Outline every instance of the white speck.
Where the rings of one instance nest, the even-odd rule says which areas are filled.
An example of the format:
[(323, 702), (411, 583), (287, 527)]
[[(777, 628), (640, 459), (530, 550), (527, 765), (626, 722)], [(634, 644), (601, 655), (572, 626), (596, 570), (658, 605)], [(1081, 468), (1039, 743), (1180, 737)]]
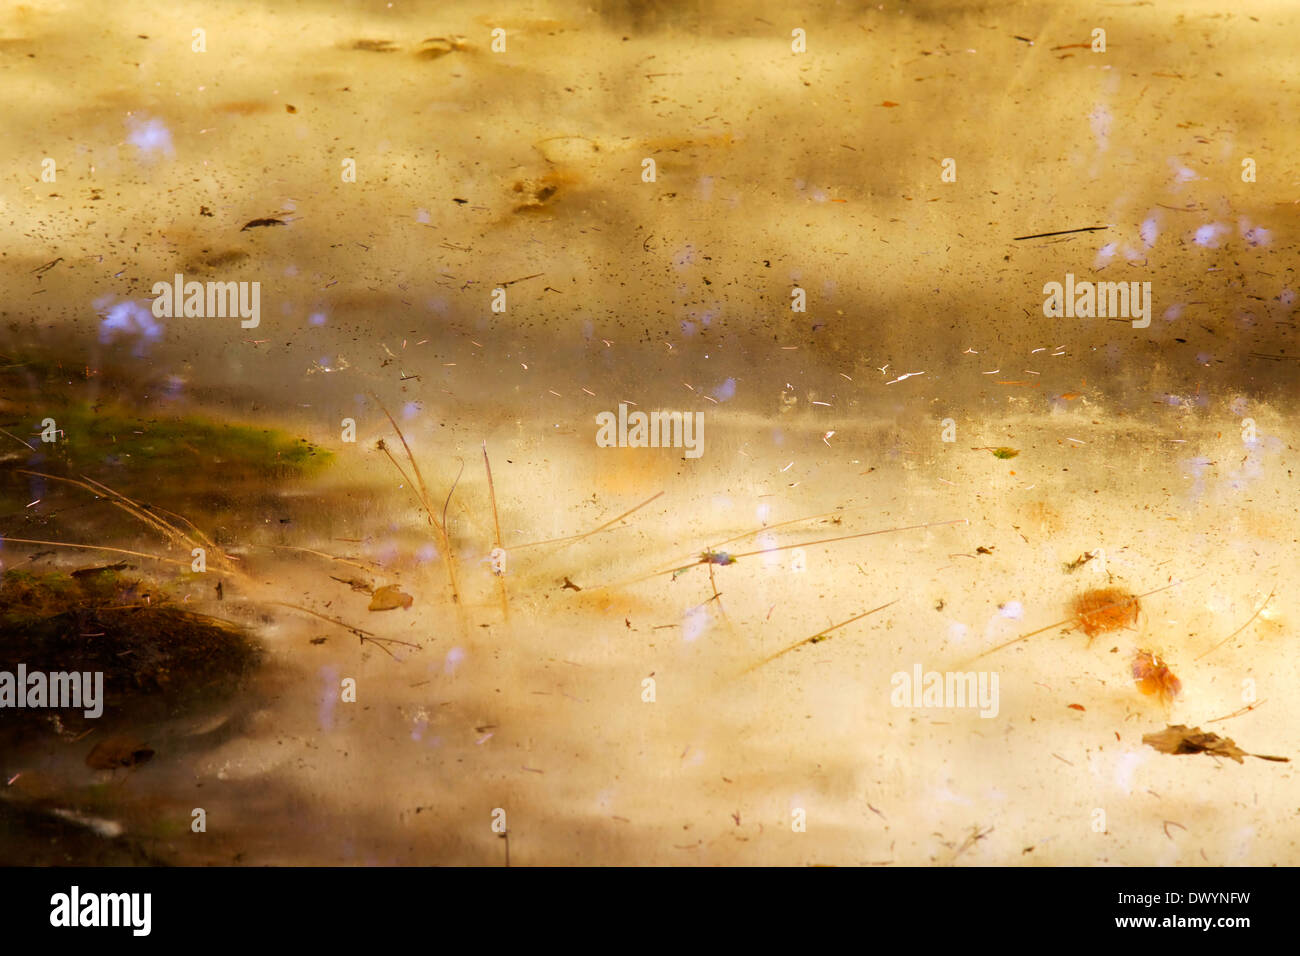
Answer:
[(902, 381), (908, 378), (925, 374), (923, 370), (922, 372), (910, 373), (906, 373), (891, 381), (886, 383), (887, 385)]

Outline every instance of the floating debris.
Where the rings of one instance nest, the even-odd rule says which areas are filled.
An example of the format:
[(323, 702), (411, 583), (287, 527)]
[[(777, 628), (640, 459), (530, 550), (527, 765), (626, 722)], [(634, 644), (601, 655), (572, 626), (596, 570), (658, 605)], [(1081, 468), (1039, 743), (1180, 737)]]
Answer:
[(1117, 630), (1136, 623), (1140, 609), (1138, 597), (1125, 589), (1116, 587), (1090, 589), (1077, 596), (1071, 604), (1074, 625), (1085, 633), (1091, 641), (1099, 633)]
[(256, 218), (248, 222), (242, 227), (240, 231), (246, 231), (251, 228), (266, 227), (278, 225), (282, 226), (287, 224), (285, 220), (274, 218)]
[(1102, 226), (1084, 227), (1073, 229), (1054, 231), (1017, 237), (1013, 237), (1013, 241), (1022, 241), (1032, 239), (1086, 232), (1100, 231), (1110, 228), (1108, 225)]
[(86, 758), (85, 763), (94, 770), (111, 770), (134, 767), (146, 763), (155, 755), (155, 751), (136, 738), (125, 736), (114, 736), (101, 741), (94, 746)]
[(700, 563), (706, 563), (727, 566), (736, 563), (736, 558), (726, 552), (718, 551), (706, 551), (701, 553)]
[(373, 611), (382, 611), (400, 608), (407, 609), (411, 607), (413, 603), (412, 596), (403, 592), (395, 585), (389, 585), (374, 590), (368, 610)]
[(543, 209), (563, 188), (574, 184), (574, 178), (567, 173), (557, 170), (551, 170), (537, 179), (523, 178), (512, 183), (512, 192), (520, 195), (521, 199), (515, 206), (513, 212), (518, 213), (533, 212)]
[(331, 579), (341, 583), (346, 584), (354, 591), (370, 594), (374, 593), (373, 585), (365, 580), (357, 577), (341, 578), (330, 574)]
[(1132, 666), (1132, 675), (1139, 691), (1146, 696), (1157, 696), (1166, 707), (1181, 693), (1181, 682), (1158, 656), (1148, 650), (1139, 650), (1135, 656)]
[(1248, 620), (1240, 627), (1227, 637), (1196, 658), (1197, 661), (1211, 653), (1230, 641), (1243, 631), (1260, 616), (1264, 609), (1276, 594), (1276, 587), (1274, 587), (1269, 594)]
[(897, 599), (861, 613), (822, 630), (815, 634), (780, 650), (766, 657), (742, 671), (740, 676), (746, 675), (792, 651), (809, 644), (816, 644), (829, 639), (832, 632), (848, 625), (897, 603)]
[(133, 567), (124, 562), (114, 564), (83, 568), (71, 571), (71, 578), (78, 579), (104, 573), (121, 571)]
[(420, 45), (421, 49), (417, 50), (415, 55), (419, 58), (424, 59), (434, 60), (453, 52), (463, 52), (473, 50), (464, 36), (453, 36), (451, 37), (434, 37), (423, 40)]
[(1066, 562), (1063, 566), (1065, 573), (1072, 573), (1089, 562), (1098, 557), (1098, 552), (1085, 552), (1071, 562)]
[(1231, 758), (1239, 763), (1244, 763), (1243, 757), (1252, 756), (1259, 759), (1277, 762), (1290, 762), (1288, 757), (1253, 754), (1242, 751), (1232, 739), (1201, 731), (1200, 728), (1189, 728), (1184, 725), (1169, 725), (1164, 731), (1143, 735), (1143, 743), (1163, 753), (1177, 755), (1204, 753)]
[(1199, 576), (1200, 572), (1187, 579), (1172, 582), (1139, 595), (1133, 595), (1120, 588), (1091, 589), (1076, 597), (1073, 602), (1071, 617), (1040, 628), (999, 644), (970, 658), (971, 662), (988, 656), (1043, 632), (1065, 625), (1084, 630), (1091, 640), (1097, 633), (1122, 627), (1137, 620), (1140, 599), (1173, 588)]
[(388, 40), (364, 39), (356, 39), (349, 49), (357, 51), (383, 53), (396, 52), (399, 48)]

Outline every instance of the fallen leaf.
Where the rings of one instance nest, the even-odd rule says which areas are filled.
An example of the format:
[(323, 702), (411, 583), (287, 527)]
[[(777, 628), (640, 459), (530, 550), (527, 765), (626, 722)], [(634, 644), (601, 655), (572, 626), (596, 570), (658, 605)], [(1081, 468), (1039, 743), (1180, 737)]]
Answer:
[(890, 101), (883, 101), (880, 105), (883, 107), (890, 108), (899, 106), (900, 104), (896, 102)]
[(108, 770), (137, 766), (147, 762), (154, 756), (155, 751), (139, 740), (126, 736), (115, 736), (99, 741), (86, 757), (86, 764), (93, 769)]
[(1019, 452), (1017, 449), (1006, 447), (999, 447), (991, 450), (995, 458), (1006, 460), (1018, 456)]
[(286, 221), (276, 218), (266, 217), (268, 218), (258, 218), (251, 220), (244, 225), (240, 231), (245, 231), (251, 228), (266, 227), (278, 225), (286, 225)]
[(1239, 748), (1233, 740), (1182, 725), (1170, 725), (1164, 731), (1143, 735), (1143, 742), (1163, 753), (1175, 755), (1206, 753), (1216, 756), (1228, 757), (1242, 764), (1244, 756), (1253, 756), (1259, 759), (1281, 762), (1289, 762), (1289, 758), (1246, 753)]
[(1087, 712), (1084, 706), (1076, 703), (1067, 705), (1069, 709), (1074, 709), (1083, 712)]
[(395, 585), (388, 585), (375, 590), (368, 608), (371, 611), (380, 611), (401, 608), (410, 608), (413, 602), (412, 596), (404, 593)]

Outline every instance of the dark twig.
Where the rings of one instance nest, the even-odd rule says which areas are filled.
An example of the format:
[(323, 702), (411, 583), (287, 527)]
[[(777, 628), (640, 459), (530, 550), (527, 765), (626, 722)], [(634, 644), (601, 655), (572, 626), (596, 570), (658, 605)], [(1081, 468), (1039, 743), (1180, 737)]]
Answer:
[(1013, 241), (1021, 241), (1031, 239), (1071, 234), (1104, 230), (1111, 227), (1107, 226), (1081, 227), (1081, 228), (1049, 232), (1018, 237), (1014, 237)]

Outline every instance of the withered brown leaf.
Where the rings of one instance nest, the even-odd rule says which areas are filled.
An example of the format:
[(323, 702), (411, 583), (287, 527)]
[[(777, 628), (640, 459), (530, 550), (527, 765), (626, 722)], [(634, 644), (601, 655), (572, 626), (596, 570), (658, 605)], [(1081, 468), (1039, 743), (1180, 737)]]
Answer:
[(1143, 742), (1163, 753), (1178, 755), (1203, 753), (1230, 758), (1241, 764), (1244, 756), (1253, 756), (1259, 759), (1281, 762), (1289, 762), (1289, 758), (1248, 753), (1240, 749), (1232, 739), (1221, 737), (1213, 733), (1204, 732), (1199, 728), (1189, 728), (1184, 725), (1169, 725), (1164, 731), (1143, 735)]
[(372, 600), (369, 605), (369, 611), (380, 611), (401, 608), (405, 609), (412, 607), (413, 597), (403, 592), (395, 585), (389, 585), (376, 589), (373, 593)]
[(129, 736), (114, 736), (97, 742), (86, 758), (86, 764), (93, 769), (108, 770), (137, 766), (146, 762), (154, 756), (155, 751), (141, 741)]

